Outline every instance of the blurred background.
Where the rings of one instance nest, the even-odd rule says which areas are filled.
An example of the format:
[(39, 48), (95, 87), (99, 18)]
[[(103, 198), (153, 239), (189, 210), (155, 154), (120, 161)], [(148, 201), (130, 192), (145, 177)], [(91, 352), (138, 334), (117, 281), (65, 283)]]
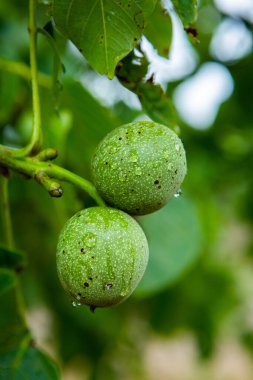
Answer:
[[(56, 273), (55, 252), (59, 232), (68, 218), (80, 209), (93, 204), (85, 194), (67, 184), (63, 184), (64, 196), (60, 199), (53, 199), (35, 183), (14, 175), (10, 182), (11, 209), (16, 247), (28, 254), (28, 266), (20, 276), (27, 308), (27, 316), (36, 344), (60, 364), (63, 380), (136, 380), (253, 380), (253, 374), (253, 163), (253, 0), (201, 0), (195, 38), (187, 35), (169, 3), (173, 27), (172, 41), (168, 59), (160, 57), (149, 42), (143, 37), (142, 47), (150, 61), (149, 71), (172, 99), (179, 116), (179, 133), (185, 145), (188, 163), (188, 173), (183, 185), (181, 196), (175, 198), (163, 209), (151, 215), (139, 219), (147, 235), (150, 246), (150, 260), (147, 272), (135, 293), (122, 305), (109, 309), (98, 309), (93, 315), (87, 307), (74, 308), (60, 286)], [(73, 45), (58, 37), (58, 44), (65, 71), (57, 93), (41, 86), (42, 118), (46, 146), (57, 148), (60, 154), (57, 163), (86, 178), (90, 178), (89, 163), (96, 145), (108, 131), (124, 123), (147, 118), (136, 95), (124, 88), (115, 77), (112, 81), (95, 73)], [(30, 138), (32, 123), (31, 96), (30, 84), (20, 77), (1, 69), (1, 58), (29, 63), (29, 55), (27, 25), (27, 1), (0, 2), (0, 142), (15, 147), (23, 146)], [(40, 35), (39, 40), (39, 67), (41, 72), (51, 75), (53, 61), (48, 42)], [(13, 296), (10, 292), (2, 296), (0, 322), (15, 320), (18, 326)], [(48, 21), (41, 10), (39, 22), (42, 26)]]

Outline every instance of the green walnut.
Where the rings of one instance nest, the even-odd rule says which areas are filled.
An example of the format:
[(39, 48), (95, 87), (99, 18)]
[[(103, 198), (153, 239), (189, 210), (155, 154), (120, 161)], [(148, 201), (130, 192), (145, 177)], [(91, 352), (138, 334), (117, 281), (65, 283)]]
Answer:
[(147, 239), (140, 225), (130, 216), (122, 211), (106, 207), (91, 207), (77, 213), (67, 221), (60, 235), (57, 248), (57, 269), (60, 281), (65, 290), (70, 296), (74, 304), (82, 304), (89, 305), (93, 311), (96, 307), (103, 307), (115, 305), (126, 299), (134, 290), (143, 276), (147, 265), (149, 253)]
[(118, 127), (105, 136), (105, 137), (98, 146), (93, 157), (91, 165), (92, 175), (94, 183), (99, 193), (109, 205), (115, 207), (133, 215), (142, 215), (150, 213), (163, 207), (174, 194), (179, 190), (187, 171), (185, 151), (182, 143), (180, 139), (172, 130), (165, 126), (149, 121), (138, 121)]

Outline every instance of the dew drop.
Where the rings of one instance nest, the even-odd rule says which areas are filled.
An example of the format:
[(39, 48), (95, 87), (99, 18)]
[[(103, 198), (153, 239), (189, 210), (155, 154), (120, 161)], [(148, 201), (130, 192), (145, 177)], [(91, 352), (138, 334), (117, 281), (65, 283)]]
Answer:
[(140, 167), (137, 167), (135, 170), (135, 174), (139, 176), (142, 174), (142, 171)]
[(74, 301), (72, 301), (72, 306), (76, 308), (79, 307), (83, 306), (82, 305), (81, 303)]
[(164, 148), (163, 153), (163, 157), (166, 159), (170, 158), (169, 157), (169, 152), (167, 148)]
[(84, 236), (83, 241), (86, 246), (90, 248), (94, 247), (96, 245), (97, 237), (94, 233), (90, 232), (88, 233)]
[(110, 150), (110, 153), (114, 154), (118, 152), (119, 148), (116, 146), (112, 146)]
[(179, 189), (174, 195), (175, 198), (179, 198), (180, 197), (182, 193), (181, 189)]
[(124, 173), (120, 173), (119, 176), (119, 181), (124, 182), (127, 180), (127, 175)]
[(173, 166), (172, 163), (169, 163), (167, 167), (169, 171), (172, 171)]
[(137, 162), (138, 160), (138, 154), (136, 150), (130, 150), (130, 155), (129, 160), (132, 162)]
[(180, 148), (179, 144), (175, 144), (175, 150), (178, 151), (179, 151)]

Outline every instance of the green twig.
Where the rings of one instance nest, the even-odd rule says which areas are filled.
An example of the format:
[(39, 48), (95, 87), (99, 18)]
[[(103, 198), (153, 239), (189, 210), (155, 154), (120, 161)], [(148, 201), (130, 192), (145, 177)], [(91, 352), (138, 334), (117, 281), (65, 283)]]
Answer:
[(3, 238), (5, 245), (11, 249), (14, 247), (14, 242), (13, 238), (12, 225), (11, 220), (9, 203), (8, 188), (8, 179), (1, 175), (0, 176), (0, 198), (2, 219), (3, 229)]
[[(30, 67), (23, 63), (10, 60), (0, 57), (0, 70), (2, 70), (21, 77), (29, 81), (32, 79)], [(38, 73), (38, 84), (42, 87), (49, 89), (52, 87), (52, 82), (49, 76), (41, 73)]]
[(29, 0), (29, 22), (30, 44), (30, 59), (32, 82), (32, 86), (33, 108), (33, 132), (30, 144), (28, 147), (29, 154), (31, 152), (37, 152), (40, 150), (42, 141), (41, 128), (41, 117), (40, 102), (39, 93), (38, 78), (37, 55), (36, 57), (37, 49), (37, 38), (36, 19), (35, 15), (36, 11), (36, 0)]
[[(55, 165), (50, 162), (42, 162), (37, 160), (36, 157), (34, 159), (30, 158), (16, 158), (9, 154), (4, 150), (2, 150), (0, 146), (0, 164), (5, 167), (9, 168), (19, 173), (34, 179), (38, 181), (38, 175), (39, 177), (39, 181), (42, 186), (45, 184), (46, 190), (50, 192), (51, 196), (53, 191), (57, 195), (57, 188), (55, 187), (51, 188), (51, 193), (49, 190), (50, 184), (48, 180), (51, 179), (51, 184), (55, 183), (55, 180), (58, 180), (70, 183), (80, 188), (90, 195), (96, 202), (99, 206), (105, 206), (103, 199), (99, 195), (95, 187), (92, 183), (85, 179), (59, 166)], [(43, 173), (46, 176), (41, 177)], [(61, 191), (58, 186), (58, 191)], [(47, 181), (43, 181), (44, 178)]]
[(41, 120), (41, 114), (39, 93), (38, 78), (37, 55), (37, 37), (36, 14), (36, 0), (29, 0), (29, 23), (28, 28), (30, 36), (30, 61), (31, 71), (32, 89), (33, 111), (33, 130), (31, 140), (29, 144), (25, 147), (21, 149), (13, 150), (13, 156), (18, 157), (22, 157), (38, 153), (41, 148), (42, 143)]

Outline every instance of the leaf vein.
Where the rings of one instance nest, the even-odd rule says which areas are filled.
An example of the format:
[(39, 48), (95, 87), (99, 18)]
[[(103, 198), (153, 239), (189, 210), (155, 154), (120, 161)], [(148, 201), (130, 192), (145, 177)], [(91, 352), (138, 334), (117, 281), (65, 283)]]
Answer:
[(83, 39), (86, 27), (90, 19), (92, 14), (94, 11), (99, 0), (96, 0), (93, 6), (90, 11), (89, 15), (88, 15), (86, 23), (85, 22), (83, 26), (80, 35), (81, 33), (81, 38)]
[(114, 3), (119, 9), (120, 7), (120, 10), (126, 14), (128, 18), (132, 19), (131, 18), (131, 17), (127, 11), (122, 7), (114, 0), (111, 1)]
[(69, 28), (70, 14), (74, 1), (75, 0), (71, 0), (71, 2), (70, 2), (66, 16), (66, 22), (67, 30), (69, 30)]
[(100, 0), (101, 10), (102, 18), (104, 33), (104, 46), (105, 56), (106, 66), (107, 74), (109, 70), (108, 57), (107, 36), (106, 26), (104, 14), (104, 7), (103, 0)]
[[(128, 18), (131, 22), (132, 25), (133, 19), (129, 13), (123, 8), (114, 0), (112, 0), (113, 3), (120, 8), (120, 9)], [(125, 18), (121, 18), (121, 23), (124, 24), (127, 29), (128, 29), (132, 34), (133, 30), (129, 24), (131, 23), (127, 23), (124, 19)]]

